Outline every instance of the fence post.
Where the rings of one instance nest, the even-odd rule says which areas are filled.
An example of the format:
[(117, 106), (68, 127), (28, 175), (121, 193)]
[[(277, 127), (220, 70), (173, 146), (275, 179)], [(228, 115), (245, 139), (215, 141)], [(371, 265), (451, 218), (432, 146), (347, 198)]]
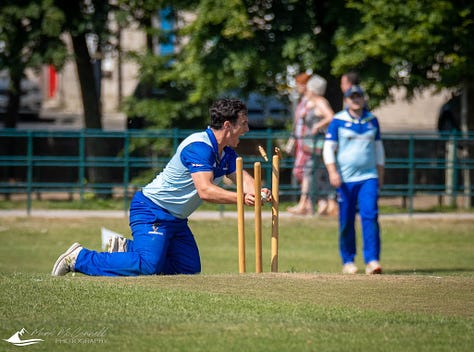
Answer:
[(27, 213), (28, 217), (31, 213), (32, 203), (32, 192), (33, 186), (32, 188), (33, 176), (33, 132), (30, 130), (27, 135), (28, 135), (27, 144)]
[(472, 207), (471, 180), (471, 175), (472, 169), (465, 163), (468, 162), (470, 150), (469, 152), (469, 143), (467, 143), (467, 138), (463, 136), (464, 144), (465, 144), (461, 149), (461, 153), (462, 165), (459, 165), (459, 169), (462, 170), (463, 178), (463, 183), (464, 193), (463, 191), (464, 200), (463, 205), (464, 209), (468, 209)]
[(450, 134), (446, 142), (445, 159), (446, 159), (445, 180), (445, 188), (446, 196), (445, 205), (452, 206), (456, 204), (454, 191), (456, 188), (455, 184), (456, 182), (455, 157), (456, 151), (456, 145), (455, 136), (452, 134)]
[(408, 211), (411, 216), (413, 213), (413, 202), (414, 192), (415, 166), (414, 143), (414, 139), (413, 134), (410, 134), (409, 144), (409, 148), (408, 153), (409, 153), (409, 157), (408, 164), (409, 162), (408, 179), (409, 185), (408, 190), (409, 188), (408, 195), (409, 199), (408, 204)]
[(454, 136), (452, 148), (453, 148), (452, 153), (452, 158), (453, 180), (452, 190), (453, 194), (451, 207), (452, 206), (453, 206), (457, 208), (457, 195), (459, 186), (458, 183), (458, 170), (459, 166), (458, 164), (459, 162), (457, 154), (457, 151), (459, 140), (457, 136)]
[(80, 199), (81, 204), (84, 200), (84, 195), (85, 189), (84, 191), (85, 183), (85, 134), (84, 130), (81, 130), (79, 136), (79, 176), (80, 192), (79, 190), (80, 198)]
[(128, 206), (128, 187), (129, 183), (130, 167), (129, 149), (130, 141), (130, 134), (129, 130), (125, 130), (124, 141), (124, 172), (123, 176), (124, 188), (124, 211), (127, 212)]
[(173, 152), (177, 152), (176, 151), (179, 145), (179, 130), (178, 128), (174, 128), (173, 131)]

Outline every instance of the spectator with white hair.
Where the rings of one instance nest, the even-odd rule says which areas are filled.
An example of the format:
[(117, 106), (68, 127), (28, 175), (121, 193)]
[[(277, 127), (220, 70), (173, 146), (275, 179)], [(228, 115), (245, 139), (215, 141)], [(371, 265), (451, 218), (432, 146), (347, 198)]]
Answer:
[[(303, 175), (301, 186), (301, 195), (298, 203), (296, 206), (288, 208), (289, 212), (300, 215), (310, 215), (314, 214), (314, 193), (323, 194), (331, 193), (331, 189), (325, 169), (317, 166), (322, 162), (321, 155), (325, 131), (332, 119), (334, 112), (324, 95), (326, 91), (327, 81), (321, 76), (314, 74), (308, 81), (306, 85), (306, 112), (302, 126), (302, 143), (304, 153), (308, 156), (304, 165), (302, 165)], [(318, 215), (326, 214), (328, 207), (328, 203), (323, 197), (318, 204)], [(313, 188), (313, 184), (318, 187), (318, 192)], [(316, 138), (319, 134), (321, 138)], [(314, 181), (317, 176), (316, 183)]]

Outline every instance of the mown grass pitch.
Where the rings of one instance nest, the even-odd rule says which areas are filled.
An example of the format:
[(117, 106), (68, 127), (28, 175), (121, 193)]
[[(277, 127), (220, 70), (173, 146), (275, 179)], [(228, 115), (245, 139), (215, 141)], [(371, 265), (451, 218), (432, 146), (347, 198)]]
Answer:
[[(0, 218), (0, 339), (7, 339), (14, 333), (24, 328), (28, 331), (22, 338), (42, 338), (44, 342), (22, 348), (34, 351), (251, 351), (471, 351), (474, 340), (474, 225), (472, 221), (414, 220), (382, 220), (382, 262), (386, 275), (369, 277), (363, 274), (349, 277), (342, 275), (337, 250), (337, 225), (335, 219), (312, 219), (280, 220), (280, 274), (269, 274), (270, 223), (264, 225), (264, 274), (237, 274), (237, 233), (235, 220), (195, 221), (191, 223), (201, 251), (203, 274), (195, 276), (112, 278), (88, 277), (79, 274), (58, 278), (50, 278), (50, 270), (58, 255), (76, 240), (91, 248), (100, 249), (100, 227), (104, 226), (124, 234), (129, 234), (127, 219), (82, 219)], [(253, 223), (248, 220), (247, 239), (247, 270), (254, 270)], [(19, 348), (0, 340), (1, 351), (13, 351)], [(364, 268), (360, 256), (357, 263)]]

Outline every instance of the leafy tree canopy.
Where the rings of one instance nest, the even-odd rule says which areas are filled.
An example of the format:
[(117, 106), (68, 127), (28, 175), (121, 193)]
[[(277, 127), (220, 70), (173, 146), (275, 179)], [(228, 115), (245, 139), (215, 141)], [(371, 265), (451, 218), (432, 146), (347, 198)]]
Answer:
[(64, 17), (61, 11), (56, 7), (52, 5), (52, 1), (47, 0), (37, 1), (19, 1), (3, 0), (0, 6), (0, 70), (7, 69), (15, 76), (18, 71), (22, 76), (25, 68), (38, 68), (45, 63), (51, 63), (60, 68), (64, 63), (67, 55), (60, 39), (64, 22)]
[[(138, 55), (141, 66), (141, 79), (146, 79), (152, 76), (161, 81), (172, 81), (176, 84), (186, 88), (189, 94), (186, 102), (177, 103), (188, 113), (192, 105), (195, 109), (190, 112), (207, 119), (207, 109), (211, 100), (229, 91), (238, 90), (244, 95), (255, 91), (265, 94), (288, 93), (288, 75), (302, 70), (314, 70), (326, 77), (330, 76), (331, 61), (337, 51), (332, 41), (334, 32), (343, 21), (343, 1), (290, 0), (286, 1), (204, 0), (199, 1), (181, 1), (173, 2), (173, 6), (178, 10), (187, 10), (175, 12), (178, 17), (185, 15), (186, 19), (177, 21), (183, 24), (176, 33), (178, 52), (160, 65), (148, 55)], [(169, 123), (170, 119), (162, 119)]]
[(5, 0), (0, 3), (0, 71), (8, 72), (9, 78), (9, 97), (5, 122), (5, 127), (12, 128), (16, 127), (21, 91), (21, 81), (25, 74), (26, 69), (39, 69), (42, 65), (47, 63), (52, 64), (59, 68), (64, 64), (67, 56), (67, 51), (60, 39), (64, 18), (61, 12), (53, 5), (51, 0), (31, 1), (17, 1)]
[[(265, 94), (286, 93), (291, 76), (303, 70), (311, 70), (329, 79), (328, 98), (338, 95), (337, 82), (341, 74), (350, 69), (359, 71), (373, 107), (390, 96), (390, 87), (406, 87), (408, 99), (421, 89), (429, 86), (458, 88), (473, 85), (474, 69), (473, 62), (474, 2), (466, 0), (396, 0), (387, 2), (382, 0), (251, 0), (122, 0), (114, 1), (102, 0), (80, 1), (81, 11), (69, 11), (78, 8), (56, 0), (24, 1), (3, 0), (0, 6), (0, 69), (6, 68), (23, 73), (26, 67), (37, 67), (44, 63), (53, 63), (59, 68), (66, 58), (65, 48), (60, 39), (61, 33), (68, 32), (73, 36), (95, 33), (107, 44), (114, 34), (106, 25), (112, 16), (122, 26), (127, 26), (131, 20), (137, 21), (147, 34), (149, 46), (146, 52), (130, 53), (130, 57), (137, 60), (141, 66), (139, 78), (143, 81), (172, 85), (185, 93), (186, 99), (163, 101), (159, 108), (142, 105), (137, 108), (148, 115), (158, 111), (152, 119), (156, 127), (188, 127), (207, 117), (207, 109), (211, 100), (229, 90), (239, 89), (244, 93), (258, 91)], [(163, 32), (152, 23), (157, 11), (171, 6), (178, 25), (173, 33)], [(152, 43), (154, 37), (163, 41), (172, 39), (178, 51), (166, 57), (156, 57)]]
[(338, 28), (334, 40), (339, 52), (332, 63), (332, 74), (339, 75), (348, 69), (357, 68), (362, 75), (363, 81), (375, 103), (388, 98), (391, 87), (405, 87), (409, 99), (418, 91), (428, 86), (459, 88), (464, 81), (474, 81), (474, 43), (472, 39), (474, 32), (474, 3), (469, 1), (425, 0), (397, 0), (393, 1), (373, 0), (348, 0), (347, 7), (356, 11), (360, 20), (354, 28), (342, 27)]

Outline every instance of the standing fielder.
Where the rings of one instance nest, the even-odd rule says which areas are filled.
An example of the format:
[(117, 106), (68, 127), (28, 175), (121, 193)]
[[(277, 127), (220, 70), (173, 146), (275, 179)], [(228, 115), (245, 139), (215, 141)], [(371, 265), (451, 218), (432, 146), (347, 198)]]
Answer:
[(323, 152), (323, 157), (329, 174), (330, 184), (336, 188), (339, 206), (339, 248), (343, 266), (343, 273), (354, 274), (359, 270), (354, 263), (356, 251), (355, 216), (358, 208), (361, 220), (364, 246), (363, 250), (367, 274), (381, 274), (382, 270), (379, 262), (380, 258), (380, 230), (378, 220), (378, 199), (379, 189), (383, 183), (385, 157), (383, 144), (381, 139), (379, 123), (376, 117), (369, 111), (365, 107), (364, 93), (360, 86), (354, 85), (344, 93), (346, 109), (336, 114), (328, 127)]

